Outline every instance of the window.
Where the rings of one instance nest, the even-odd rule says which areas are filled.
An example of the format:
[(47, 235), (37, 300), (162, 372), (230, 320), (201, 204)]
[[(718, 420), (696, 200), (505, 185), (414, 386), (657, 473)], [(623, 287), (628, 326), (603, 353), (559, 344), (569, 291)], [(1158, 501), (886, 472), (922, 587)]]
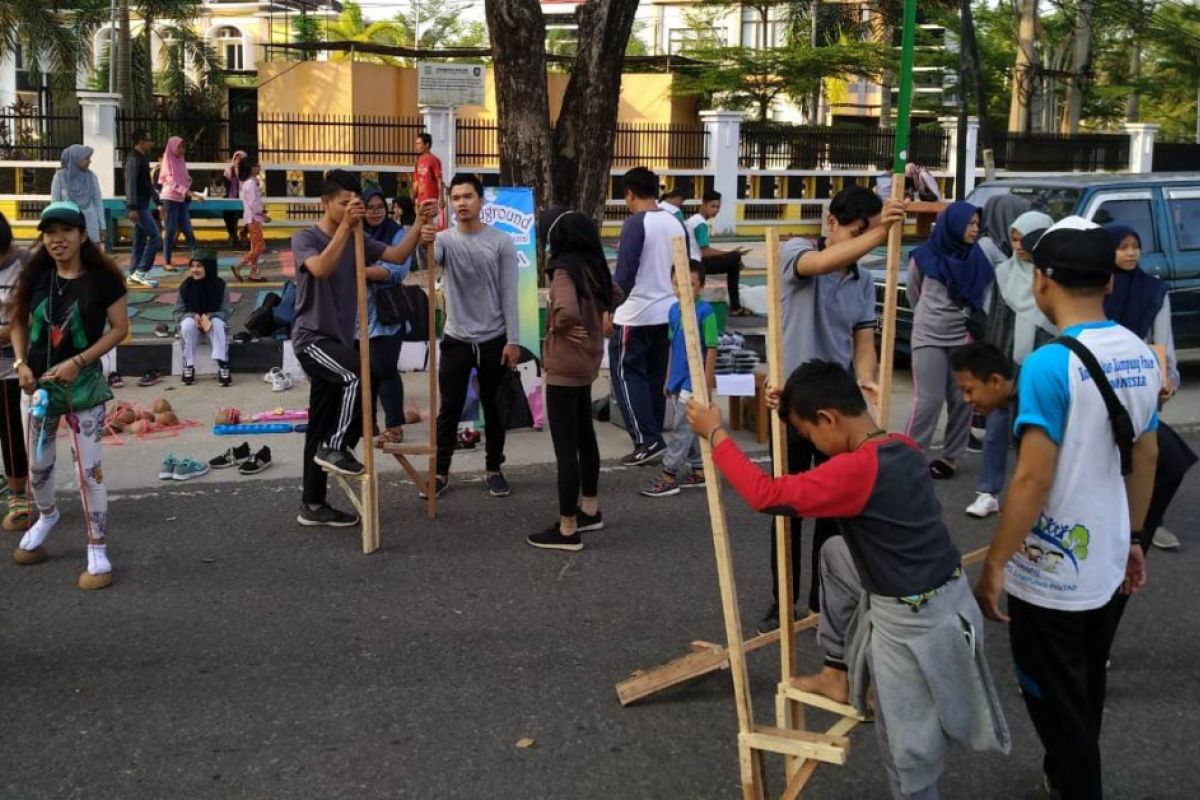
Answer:
[(96, 32), (93, 39), (93, 68), (98, 70), (101, 69), (108, 57), (112, 33), (112, 29), (105, 27)]
[(213, 38), (214, 46), (221, 58), (225, 69), (229, 71), (244, 71), (244, 50), (243, 37), (241, 31), (231, 26), (226, 26), (217, 30)]
[(1079, 188), (1036, 186), (1011, 186), (984, 183), (976, 188), (967, 200), (981, 208), (992, 196), (1009, 193), (1015, 196), (1029, 201), (1033, 209), (1046, 213), (1056, 220), (1075, 213), (1082, 192)]
[(762, 48), (770, 48), (784, 46), (786, 42), (786, 22), (780, 18), (784, 11), (781, 6), (772, 5), (769, 7), (764, 38), (764, 29), (763, 20), (759, 10), (746, 6), (742, 7), (741, 22), (742, 30), (741, 39), (743, 47)]
[(1092, 221), (1100, 225), (1119, 224), (1132, 228), (1139, 234), (1144, 252), (1160, 252), (1155, 233), (1151, 199), (1137, 199), (1110, 199), (1102, 200), (1099, 206), (1092, 215)]
[(668, 55), (675, 55), (685, 50), (708, 47), (725, 47), (724, 31), (712, 27), (699, 29), (690, 27), (688, 28), (673, 28), (668, 30)]
[(1175, 231), (1180, 250), (1200, 250), (1200, 193), (1193, 197), (1174, 197), (1168, 200), (1171, 223)]

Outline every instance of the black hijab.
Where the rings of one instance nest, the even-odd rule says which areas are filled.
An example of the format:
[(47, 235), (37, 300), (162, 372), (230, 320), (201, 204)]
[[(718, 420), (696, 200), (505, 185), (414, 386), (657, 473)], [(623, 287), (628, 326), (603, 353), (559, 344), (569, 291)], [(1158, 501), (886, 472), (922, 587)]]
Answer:
[(189, 276), (180, 284), (179, 295), (189, 313), (205, 314), (219, 311), (222, 307), (226, 288), (226, 282), (218, 276), (218, 264), (216, 256), (212, 251), (203, 250), (195, 252), (191, 260), (200, 262), (204, 266), (205, 276), (202, 280), (198, 281)]
[[(1132, 270), (1114, 269), (1112, 292), (1105, 296), (1104, 305), (1106, 316), (1144, 339), (1148, 337), (1158, 314), (1168, 293), (1168, 288), (1162, 281), (1137, 266)], [(1131, 227), (1111, 223), (1104, 228), (1112, 237), (1114, 254), (1126, 237), (1133, 236), (1141, 246), (1140, 235)]]
[(363, 228), (366, 235), (390, 247), (395, 237), (401, 230), (400, 224), (393, 219), (383, 194), (379, 189), (372, 188), (365, 191), (362, 196), (364, 207), (373, 197), (377, 196), (384, 200), (384, 220), (381, 225), (372, 227), (363, 220)]
[(612, 278), (595, 223), (583, 213), (560, 207), (554, 207), (542, 212), (538, 222), (538, 231), (548, 250), (546, 276), (548, 283), (557, 269), (565, 269), (581, 297), (594, 297), (603, 310), (613, 310)]

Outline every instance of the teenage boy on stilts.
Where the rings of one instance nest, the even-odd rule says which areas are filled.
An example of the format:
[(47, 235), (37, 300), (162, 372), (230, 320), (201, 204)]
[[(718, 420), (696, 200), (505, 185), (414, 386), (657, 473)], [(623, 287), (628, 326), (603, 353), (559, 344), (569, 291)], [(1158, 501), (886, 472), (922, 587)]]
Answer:
[[(358, 174), (332, 169), (326, 176), (322, 191), (323, 218), (314, 226), (294, 235), (291, 242), (296, 264), (296, 311), (291, 335), (297, 359), (310, 380), (309, 421), (305, 432), (302, 505), (296, 522), (304, 526), (350, 527), (358, 524), (359, 516), (335, 509), (327, 503), (327, 470), (350, 476), (363, 474), (363, 467), (352, 452), (362, 435), (359, 356), (355, 348), (357, 295), (354, 235), (365, 215)], [(420, 243), (421, 226), (413, 226), (402, 241), (390, 247), (367, 236), (364, 242), (367, 265), (381, 260), (401, 264)], [(421, 208), (426, 220), (433, 211), (432, 205)]]
[[(1119, 617), (1119, 595), (1135, 593), (1146, 584), (1145, 558), (1137, 540), (1150, 502), (1156, 462), (1160, 367), (1153, 351), (1132, 332), (1106, 319), (1103, 302), (1115, 268), (1109, 234), (1080, 217), (1069, 217), (1050, 227), (1031, 249), (1035, 266), (1033, 290), (1037, 306), (1063, 334), (1034, 352), (1023, 362), (1018, 385), (1019, 404), (1014, 429), (1020, 440), (1017, 468), (975, 594), (986, 617), (1009, 623), (1014, 664), (1024, 701), (1045, 750), (1043, 766), (1048, 791), (1066, 800), (1102, 798), (1100, 735), (1106, 689), (1106, 664)], [(1001, 589), (1008, 593), (1008, 617), (999, 610)]]
[(457, 174), (450, 182), (450, 200), (456, 225), (435, 235), (431, 226), (422, 239), (435, 244), (435, 262), (442, 264), (447, 316), (441, 345), (438, 377), (440, 400), (437, 422), (436, 492), (439, 496), (448, 488), (449, 472), (456, 443), (457, 426), (465, 403), (472, 368), (477, 372), (479, 397), (485, 420), (486, 484), (491, 497), (507, 497), (512, 491), (502, 473), (506, 428), (495, 401), (507, 369), (516, 368), (520, 355), (518, 308), (518, 265), (515, 247), (509, 235), (482, 222), (480, 217), (483, 204), (483, 186), (475, 176)]

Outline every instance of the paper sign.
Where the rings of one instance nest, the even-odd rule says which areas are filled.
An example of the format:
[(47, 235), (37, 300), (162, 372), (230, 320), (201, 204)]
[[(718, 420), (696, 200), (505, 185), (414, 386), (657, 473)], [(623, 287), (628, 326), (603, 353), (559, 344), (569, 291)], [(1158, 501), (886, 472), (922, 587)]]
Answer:
[(481, 106), (485, 104), (485, 67), (480, 64), (430, 63), (421, 62), (418, 66), (418, 101), (419, 105), (438, 106)]
[(721, 396), (740, 397), (755, 397), (755, 374), (728, 374), (716, 376), (716, 393)]

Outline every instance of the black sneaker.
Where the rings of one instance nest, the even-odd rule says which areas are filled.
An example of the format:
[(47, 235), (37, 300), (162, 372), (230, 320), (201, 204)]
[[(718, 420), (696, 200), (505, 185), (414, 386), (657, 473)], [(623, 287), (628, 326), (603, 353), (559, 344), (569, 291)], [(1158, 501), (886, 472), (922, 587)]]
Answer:
[(328, 471), (350, 476), (358, 476), (364, 472), (364, 467), (349, 450), (336, 450), (326, 447), (320, 447), (313, 458), (314, 462)]
[[(447, 490), (449, 484), (447, 478), (438, 477), (435, 479), (436, 485), (436, 496), (440, 498)], [(419, 492), (420, 499), (424, 500), (428, 497), (426, 489), (422, 488)]]
[(154, 327), (153, 335), (157, 338), (170, 338), (172, 334), (168, 325), (164, 322), (160, 322)]
[(641, 466), (661, 460), (666, 450), (666, 444), (659, 439), (639, 446), (622, 460), (622, 466)]
[(220, 455), (209, 460), (208, 465), (214, 469), (223, 469), (238, 466), (251, 459), (252, 455), (252, 449), (248, 442), (244, 442), (236, 447), (230, 448)]
[(966, 450), (970, 453), (983, 453), (983, 442), (973, 434), (969, 434)]
[(556, 523), (547, 529), (527, 537), (527, 543), (538, 548), (571, 551), (579, 551), (583, 549), (583, 545), (578, 529), (567, 537), (561, 534), (559, 527)]
[(195, 381), (195, 367), (190, 365), (182, 367), (182, 382), (186, 385), (192, 385)]
[(231, 386), (232, 382), (231, 371), (227, 365), (221, 365), (218, 370), (218, 377), (219, 385), (223, 387)]
[(577, 532), (583, 532), (603, 530), (604, 525), (602, 515), (599, 511), (594, 515), (589, 515), (581, 510), (577, 510), (576, 514)]
[(265, 445), (249, 459), (242, 463), (238, 467), (238, 473), (242, 475), (251, 475), (261, 473), (271, 466), (272, 460), (270, 448)]
[(498, 472), (487, 475), (486, 480), (490, 496), (499, 498), (511, 496), (511, 488), (502, 474)]
[(113, 372), (108, 375), (107, 379), (109, 387), (113, 389), (122, 388), (124, 387), (124, 382), (122, 376), (117, 372)]
[(300, 512), (297, 517), (297, 523), (303, 526), (314, 527), (318, 526), (339, 528), (356, 526), (359, 522), (359, 517), (355, 514), (346, 513), (332, 507), (327, 504), (323, 504), (316, 509), (309, 508), (307, 504), (302, 503)]
[(139, 379), (138, 384), (139, 387), (148, 387), (158, 384), (161, 380), (161, 376), (158, 370), (152, 369), (144, 373), (144, 375)]

